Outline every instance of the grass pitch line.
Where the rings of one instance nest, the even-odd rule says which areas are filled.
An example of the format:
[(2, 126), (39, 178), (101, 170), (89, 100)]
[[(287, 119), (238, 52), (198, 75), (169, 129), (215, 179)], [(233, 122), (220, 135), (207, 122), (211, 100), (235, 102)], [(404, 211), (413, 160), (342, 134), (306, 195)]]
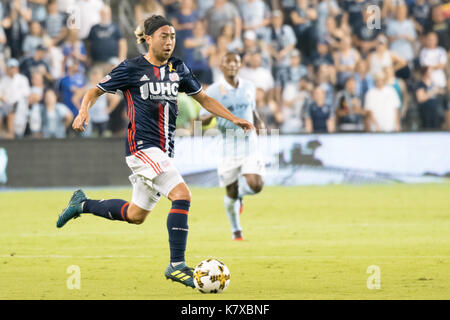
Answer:
[[(372, 256), (364, 255), (360, 256), (356, 255), (352, 256), (329, 256), (326, 255), (322, 256), (252, 256), (252, 258), (257, 259), (327, 259), (390, 259), (394, 258), (409, 259), (449, 259), (450, 256), (441, 255), (419, 256), (414, 255), (408, 256), (394, 256), (396, 255)], [(157, 256), (143, 255), (134, 256), (132, 255), (86, 255), (82, 256), (74, 255), (27, 255), (5, 254), (1, 254), (0, 258), (9, 258), (32, 259), (155, 259)], [(248, 259), (250, 256), (236, 256), (219, 256), (223, 259)], [(195, 255), (191, 258), (201, 259), (205, 256)]]
[(4, 233), (0, 234), (0, 237), (7, 237), (5, 238), (12, 237), (64, 237), (77, 236), (100, 235), (126, 235), (124, 234), (131, 235), (129, 234), (135, 235), (140, 233), (148, 236), (148, 232), (142, 231), (138, 231), (132, 230), (134, 231), (126, 231), (104, 232), (76, 232), (66, 233), (62, 232), (46, 233), (26, 233), (12, 234)]

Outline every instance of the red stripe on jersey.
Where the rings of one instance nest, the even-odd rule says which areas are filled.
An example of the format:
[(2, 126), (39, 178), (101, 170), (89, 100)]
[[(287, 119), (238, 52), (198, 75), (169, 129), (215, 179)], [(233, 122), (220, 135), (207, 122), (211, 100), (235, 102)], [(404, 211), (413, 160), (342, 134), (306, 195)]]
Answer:
[(127, 89), (125, 92), (125, 96), (127, 100), (128, 104), (128, 112), (131, 124), (131, 129), (128, 129), (128, 141), (130, 149), (131, 154), (135, 156), (143, 162), (150, 165), (157, 175), (162, 172), (161, 166), (150, 159), (146, 154), (141, 151), (137, 151), (135, 140), (135, 135), (136, 131), (135, 124), (135, 109), (132, 97), (130, 92)]
[(134, 152), (137, 152), (135, 138), (136, 131), (135, 120), (135, 108), (134, 104), (133, 99), (130, 92), (128, 90), (128, 94), (130, 98), (132, 106), (132, 140)]
[(160, 142), (160, 146), (162, 151), (165, 152), (165, 142), (164, 123), (164, 108), (162, 104), (160, 103), (158, 103), (159, 109), (159, 126)]
[(148, 155), (141, 151), (138, 151), (138, 154), (145, 158), (149, 162), (154, 165), (157, 169), (157, 170), (154, 171), (159, 174), (160, 172), (161, 174), (162, 170), (159, 164), (154, 162)]
[(158, 68), (154, 66), (153, 69), (154, 69), (154, 73), (157, 79), (160, 80), (161, 80), (160, 77), (160, 72), (159, 68)]
[(133, 101), (131, 94), (128, 89), (127, 91), (126, 89), (125, 94), (125, 95), (127, 99), (129, 107), (129, 116), (131, 124), (131, 131), (129, 128), (129, 138), (128, 140), (131, 154), (135, 154), (137, 151), (135, 141), (135, 135), (136, 131), (135, 126), (135, 109)]
[[(131, 124), (132, 119), (131, 121), (132, 114), (131, 116), (131, 103), (128, 98), (127, 93), (127, 91), (124, 92), (124, 97), (126, 98), (128, 107), (128, 116)], [(128, 144), (130, 149), (130, 153), (133, 154), (131, 139), (131, 128), (128, 128), (127, 130), (127, 134)]]
[[(125, 90), (124, 92), (124, 96), (127, 102), (128, 110), (128, 115), (130, 123), (131, 123), (131, 105), (130, 101), (129, 101)], [(128, 143), (130, 150), (130, 154), (131, 152), (131, 143), (130, 136), (131, 130), (129, 127), (127, 130), (127, 137)]]

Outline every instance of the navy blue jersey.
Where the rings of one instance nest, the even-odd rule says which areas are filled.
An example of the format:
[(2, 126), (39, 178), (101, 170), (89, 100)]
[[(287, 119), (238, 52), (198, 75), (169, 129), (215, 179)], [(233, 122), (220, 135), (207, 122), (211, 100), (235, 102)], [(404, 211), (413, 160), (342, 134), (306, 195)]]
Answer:
[(309, 106), (308, 114), (312, 121), (313, 125), (313, 131), (316, 132), (326, 132), (328, 131), (327, 126), (327, 122), (333, 115), (333, 111), (331, 107), (327, 105), (326, 104), (320, 107), (314, 102)]
[(170, 156), (174, 157), (174, 135), (176, 127), (176, 118), (178, 114), (177, 98), (178, 92), (184, 92), (188, 95), (198, 94), (202, 89), (201, 85), (186, 65), (179, 58), (171, 57), (165, 65), (159, 66), (153, 65), (142, 55), (133, 59), (126, 59), (115, 68), (96, 86), (105, 92), (112, 93), (121, 90), (127, 102), (129, 122), (127, 133), (126, 150), (126, 155), (133, 155), (139, 150), (153, 147), (157, 147)]

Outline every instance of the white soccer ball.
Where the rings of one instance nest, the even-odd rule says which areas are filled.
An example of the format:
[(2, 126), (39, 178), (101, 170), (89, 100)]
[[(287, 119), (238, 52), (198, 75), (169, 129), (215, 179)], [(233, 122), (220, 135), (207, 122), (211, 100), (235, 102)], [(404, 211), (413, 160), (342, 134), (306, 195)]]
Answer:
[(228, 286), (230, 282), (230, 274), (229, 270), (225, 264), (218, 260), (210, 258), (211, 259), (204, 260), (198, 264), (194, 271), (194, 283), (196, 287), (200, 292), (205, 293), (220, 293), (224, 291)]

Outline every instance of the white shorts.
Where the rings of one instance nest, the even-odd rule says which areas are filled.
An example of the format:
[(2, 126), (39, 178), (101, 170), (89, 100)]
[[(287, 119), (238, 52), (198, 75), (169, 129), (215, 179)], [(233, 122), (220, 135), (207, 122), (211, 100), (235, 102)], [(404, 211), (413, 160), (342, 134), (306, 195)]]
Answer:
[(264, 177), (265, 173), (265, 164), (262, 155), (249, 155), (249, 156), (238, 158), (233, 158), (227, 157), (219, 162), (217, 169), (218, 173), (220, 186), (225, 187), (238, 180), (240, 175), (249, 174), (256, 174)]
[(173, 160), (159, 148), (154, 147), (140, 150), (133, 155), (126, 157), (126, 162), (132, 172), (129, 179), (133, 187), (132, 202), (144, 210), (152, 210), (160, 199), (161, 195), (168, 196), (173, 188), (184, 181), (180, 174), (173, 164)]

